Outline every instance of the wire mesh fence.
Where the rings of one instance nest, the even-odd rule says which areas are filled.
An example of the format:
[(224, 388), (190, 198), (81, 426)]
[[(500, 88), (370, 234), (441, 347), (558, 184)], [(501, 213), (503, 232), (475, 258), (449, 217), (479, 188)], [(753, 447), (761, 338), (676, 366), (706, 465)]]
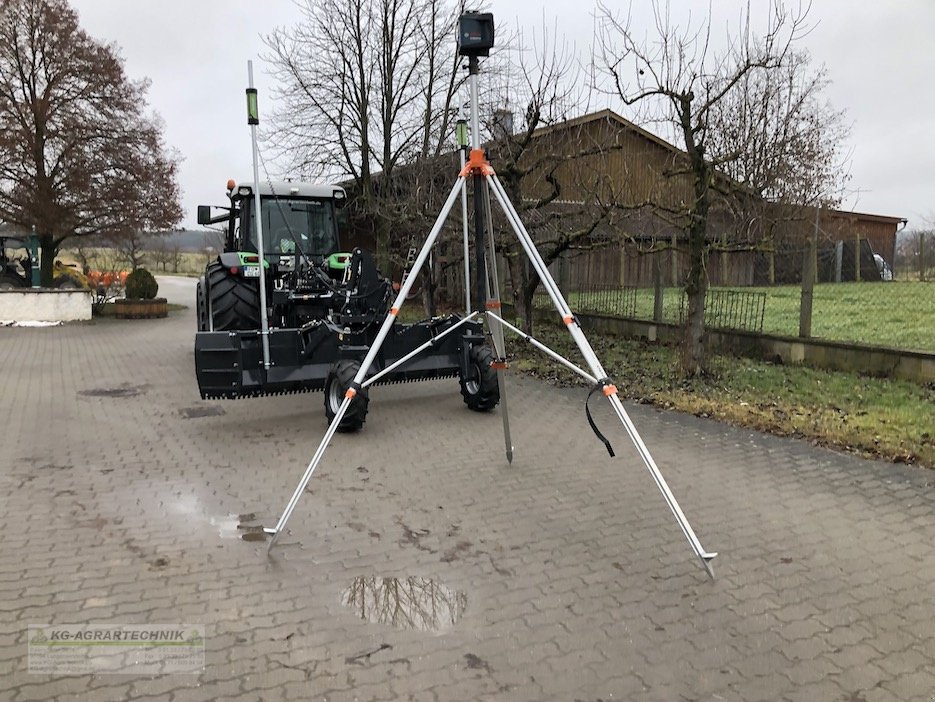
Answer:
[[(935, 283), (901, 276), (875, 251), (869, 238), (835, 239), (834, 233), (820, 228), (811, 241), (788, 243), (757, 251), (722, 253), (714, 251), (707, 256), (708, 291), (706, 297), (705, 325), (711, 328), (737, 330), (781, 336), (814, 338), (935, 353)], [(684, 322), (688, 307), (683, 288), (685, 275), (684, 264), (672, 250), (639, 255), (616, 246), (600, 250), (566, 254), (549, 267), (574, 311), (630, 319), (678, 324)], [(536, 308), (551, 308), (551, 302), (540, 287), (532, 299)], [(626, 260), (636, 255), (644, 259), (638, 263)]]

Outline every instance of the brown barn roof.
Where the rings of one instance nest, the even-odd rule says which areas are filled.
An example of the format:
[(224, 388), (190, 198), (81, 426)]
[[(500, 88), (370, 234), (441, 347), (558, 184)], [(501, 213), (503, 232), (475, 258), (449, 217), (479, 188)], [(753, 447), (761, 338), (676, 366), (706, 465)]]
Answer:
[(830, 210), (829, 213), (832, 217), (841, 217), (856, 218), (863, 221), (875, 222), (896, 225), (908, 221), (907, 218), (857, 212), (852, 211)]
[(626, 119), (608, 108), (536, 129), (532, 136), (541, 136), (556, 131), (571, 128), (599, 120), (607, 120), (616, 123), (623, 128), (631, 130), (652, 142), (676, 154), (685, 155), (684, 151), (676, 146)]
[[(653, 143), (675, 154), (685, 155), (684, 150), (626, 119), (609, 108), (583, 115), (537, 129), (533, 132), (533, 136), (540, 136), (575, 127), (600, 120), (607, 120), (635, 133)], [(862, 221), (873, 222), (897, 225), (907, 220), (903, 217), (899, 217), (841, 210), (830, 210), (829, 214), (834, 217), (841, 217), (856, 218)]]

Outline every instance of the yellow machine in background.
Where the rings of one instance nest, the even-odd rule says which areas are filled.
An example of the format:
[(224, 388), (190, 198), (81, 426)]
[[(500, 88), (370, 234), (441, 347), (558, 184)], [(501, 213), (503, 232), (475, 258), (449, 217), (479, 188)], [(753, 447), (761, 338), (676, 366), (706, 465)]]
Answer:
[[(38, 273), (37, 248), (33, 241), (17, 237), (0, 237), (0, 289), (9, 289), (28, 288), (39, 284)], [(93, 289), (91, 280), (82, 271), (77, 264), (68, 264), (56, 259), (53, 264), (53, 287), (60, 289)], [(16, 256), (19, 250), (26, 252), (24, 256)]]
[(92, 290), (91, 280), (78, 268), (77, 264), (66, 264), (59, 260), (55, 260), (53, 266), (53, 287), (60, 289), (83, 289)]

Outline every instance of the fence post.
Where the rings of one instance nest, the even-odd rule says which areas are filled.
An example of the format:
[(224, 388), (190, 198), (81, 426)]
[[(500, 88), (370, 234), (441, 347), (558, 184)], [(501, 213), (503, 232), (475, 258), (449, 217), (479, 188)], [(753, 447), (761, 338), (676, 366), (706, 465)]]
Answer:
[(844, 245), (844, 241), (837, 241), (835, 244), (835, 271), (834, 282), (839, 283), (842, 281), (843, 253)]
[(816, 208), (816, 214), (814, 230), (809, 238), (805, 256), (803, 262), (803, 271), (800, 304), (799, 337), (808, 339), (811, 335), (813, 291), (817, 273), (817, 243), (819, 226), (820, 204)]
[(855, 251), (854, 255), (855, 275), (854, 282), (861, 282), (861, 270), (860, 234), (858, 233), (855, 240)]
[(728, 240), (728, 235), (726, 227), (722, 236), (722, 243), (723, 247), (719, 254), (719, 261), (720, 277), (719, 286), (727, 286), (728, 284), (729, 269), (727, 252)]
[(654, 251), (653, 256), (653, 283), (654, 295), (653, 318), (655, 322), (663, 322), (663, 297), (664, 291), (663, 284), (662, 257), (660, 251)]
[(674, 287), (680, 287), (679, 265), (677, 246), (678, 243), (676, 234), (674, 231), (671, 235), (671, 285)]
[(919, 236), (919, 278), (920, 282), (925, 282), (925, 233), (920, 231)]

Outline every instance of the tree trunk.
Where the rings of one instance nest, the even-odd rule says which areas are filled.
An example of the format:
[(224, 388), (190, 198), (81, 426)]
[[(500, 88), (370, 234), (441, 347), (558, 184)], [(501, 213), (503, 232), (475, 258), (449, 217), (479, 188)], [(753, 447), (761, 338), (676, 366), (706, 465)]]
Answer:
[(507, 259), (512, 289), (512, 294), (517, 318), (521, 320), (521, 326), (526, 333), (532, 334), (533, 325), (531, 303), (531, 293), (528, 298), (525, 293), (528, 282), (528, 277), (525, 257), (518, 255), (508, 255)]
[(434, 262), (433, 257), (430, 257), (423, 269), (421, 274), (422, 280), (422, 301), (425, 314), (429, 317), (433, 317), (437, 316), (436, 291), (437, 287), (435, 279)]
[(390, 248), (391, 244), (391, 229), (389, 223), (382, 218), (379, 217), (376, 228), (376, 251), (374, 252), (377, 267), (384, 276), (390, 276), (392, 273), (392, 265)]
[(524, 331), (528, 334), (532, 334), (534, 325), (534, 317), (535, 311), (533, 303), (533, 299), (536, 291), (540, 283), (540, 281), (537, 275), (529, 276), (522, 290), (522, 303), (523, 307), (526, 311), (526, 322), (524, 326)]
[(690, 235), (689, 249), (690, 265), (685, 289), (688, 303), (688, 309), (684, 332), (682, 355), (682, 363), (683, 373), (687, 376), (695, 376), (701, 374), (705, 368), (704, 345), (704, 319), (707, 279), (705, 268), (704, 234), (702, 229), (700, 237), (696, 230), (699, 226), (693, 225)]
[(53, 275), (53, 266), (57, 250), (53, 237), (46, 235), (39, 236), (40, 258), (40, 285), (45, 288), (50, 288), (54, 286)]

